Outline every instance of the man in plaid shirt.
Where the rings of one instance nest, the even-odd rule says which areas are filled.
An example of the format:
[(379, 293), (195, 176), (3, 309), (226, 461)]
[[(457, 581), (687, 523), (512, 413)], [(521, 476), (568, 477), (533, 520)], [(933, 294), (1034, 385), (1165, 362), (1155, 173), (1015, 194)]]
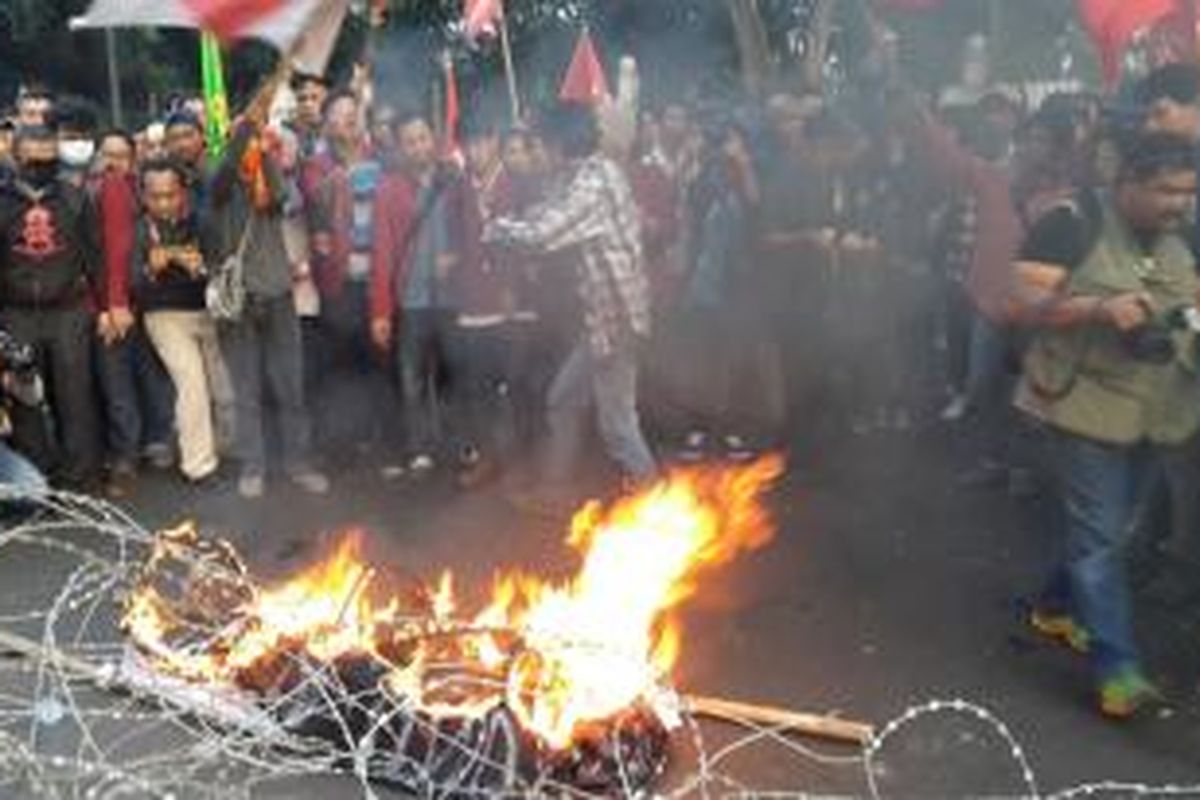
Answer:
[(485, 242), (542, 253), (568, 253), (577, 270), (578, 290), (584, 311), (584, 336), (565, 361), (550, 389), (548, 405), (550, 436), (542, 478), (550, 482), (566, 480), (582, 448), (589, 408), (594, 407), (607, 451), (631, 480), (644, 481), (655, 476), (658, 467), (643, 436), (637, 408), (637, 346), (650, 332), (649, 286), (644, 271), (638, 210), (629, 184), (619, 165), (598, 152), (599, 132), (591, 109), (574, 106), (561, 109), (548, 118), (545, 133), (548, 145), (560, 149), (566, 161), (564, 184), (543, 203), (520, 218), (500, 218), (487, 225)]

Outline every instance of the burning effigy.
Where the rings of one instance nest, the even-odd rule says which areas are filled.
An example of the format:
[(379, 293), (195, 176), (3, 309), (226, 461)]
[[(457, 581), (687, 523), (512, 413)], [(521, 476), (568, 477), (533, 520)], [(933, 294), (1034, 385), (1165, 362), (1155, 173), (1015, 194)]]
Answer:
[(470, 614), (458, 607), (450, 572), (431, 584), (397, 591), (364, 559), (361, 534), (344, 535), (326, 558), (291, 579), (272, 586), (259, 586), (232, 547), (186, 526), (159, 534), (122, 599), (122, 627), (129, 644), (123, 671), (142, 685), (220, 715), (225, 723), (278, 731), (280, 741), (317, 740), (345, 754), (344, 768), (411, 791), (470, 795), (637, 794), (651, 785), (667, 764), (671, 731), (680, 725), (681, 703), (670, 681), (683, 641), (675, 612), (696, 591), (703, 572), (767, 543), (775, 530), (762, 496), (782, 471), (782, 459), (769, 457), (741, 467), (695, 468), (673, 472), (652, 487), (608, 506), (591, 502), (574, 517), (567, 542), (580, 559), (576, 574), (559, 582), (517, 573), (497, 577), (488, 605)]

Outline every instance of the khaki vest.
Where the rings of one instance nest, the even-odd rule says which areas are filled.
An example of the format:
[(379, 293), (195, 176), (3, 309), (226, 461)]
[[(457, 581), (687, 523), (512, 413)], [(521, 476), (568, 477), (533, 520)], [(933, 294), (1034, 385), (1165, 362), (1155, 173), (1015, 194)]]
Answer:
[[(1109, 324), (1088, 324), (1069, 328), (1041, 330), (1026, 355), (1024, 373), (1016, 398), (1017, 407), (1056, 429), (1093, 440), (1118, 445), (1130, 445), (1144, 442), (1165, 445), (1182, 444), (1200, 428), (1200, 384), (1196, 372), (1196, 335), (1187, 330), (1174, 333), (1176, 356), (1169, 364), (1152, 364), (1133, 357), (1123, 336)], [(1107, 297), (1144, 290), (1153, 297), (1159, 314), (1195, 304), (1198, 284), (1192, 255), (1180, 236), (1164, 236), (1148, 258), (1106, 202), (1101, 236), (1091, 255), (1074, 272), (1067, 286), (1070, 295)]]

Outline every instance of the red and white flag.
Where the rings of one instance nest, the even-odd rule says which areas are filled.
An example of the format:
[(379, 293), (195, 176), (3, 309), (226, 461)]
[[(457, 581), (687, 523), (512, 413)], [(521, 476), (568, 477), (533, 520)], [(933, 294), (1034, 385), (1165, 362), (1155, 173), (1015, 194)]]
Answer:
[(585, 29), (580, 36), (560, 91), (560, 100), (567, 103), (577, 103), (589, 105), (596, 105), (609, 96), (608, 81), (596, 47), (589, 32)]
[(290, 53), (297, 67), (307, 72), (324, 73), (343, 22), (349, 10), (350, 0), (95, 0), (87, 13), (72, 20), (72, 28), (151, 27), (177, 27), (209, 30), (224, 40), (254, 38), (266, 41), (285, 53)]
[(1095, 43), (1099, 53), (1105, 79), (1110, 85), (1114, 85), (1120, 77), (1121, 59), (1130, 43), (1138, 32), (1149, 28), (1175, 13), (1182, 7), (1183, 0), (1077, 0), (1081, 21)]
[(468, 37), (474, 39), (484, 35), (496, 35), (499, 26), (502, 21), (504, 12), (502, 0), (465, 0), (464, 4), (463, 21), (464, 28)]

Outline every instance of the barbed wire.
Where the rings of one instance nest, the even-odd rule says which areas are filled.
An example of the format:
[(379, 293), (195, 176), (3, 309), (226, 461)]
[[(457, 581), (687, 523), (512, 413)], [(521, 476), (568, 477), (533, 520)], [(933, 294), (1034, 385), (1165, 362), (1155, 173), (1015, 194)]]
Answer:
[[(27, 562), (55, 582), (41, 581), (43, 593), (7, 591), (0, 595), (0, 796), (73, 800), (249, 798), (262, 788), (323, 776), (346, 783), (337, 796), (387, 797), (391, 786), (405, 786), (427, 797), (567, 797), (646, 796), (650, 778), (662, 798), (810, 797), (801, 787), (771, 792), (738, 778), (736, 762), (745, 757), (788, 757), (835, 773), (842, 784), (858, 784), (873, 799), (888, 797), (887, 782), (904, 778), (885, 763), (897, 740), (930, 723), (971, 724), (988, 733), (999, 771), (1011, 769), (1013, 784), (1003, 795), (1038, 800), (1067, 800), (1095, 796), (1197, 796), (1200, 786), (1097, 782), (1044, 795), (1033, 765), (1014, 730), (988, 709), (966, 700), (938, 700), (914, 706), (880, 728), (860, 750), (836, 752), (807, 745), (783, 729), (741, 720), (738, 734), (720, 737), (681, 699), (672, 750), (692, 771), (645, 774), (645, 765), (626, 763), (623, 746), (643, 732), (613, 731), (616, 787), (600, 792), (544, 772), (531, 774), (522, 761), (522, 732), (511, 716), (482, 716), (474, 724), (447, 726), (403, 703), (381, 703), (372, 689), (353, 685), (329, 666), (304, 661), (305, 677), (283, 694), (253, 700), (159, 676), (136, 656), (118, 625), (121, 601), (153, 548), (155, 537), (128, 514), (100, 500), (62, 493), (20, 494), (0, 486), (0, 554), (11, 570)], [(327, 726), (322, 737), (305, 730), (315, 724)]]

